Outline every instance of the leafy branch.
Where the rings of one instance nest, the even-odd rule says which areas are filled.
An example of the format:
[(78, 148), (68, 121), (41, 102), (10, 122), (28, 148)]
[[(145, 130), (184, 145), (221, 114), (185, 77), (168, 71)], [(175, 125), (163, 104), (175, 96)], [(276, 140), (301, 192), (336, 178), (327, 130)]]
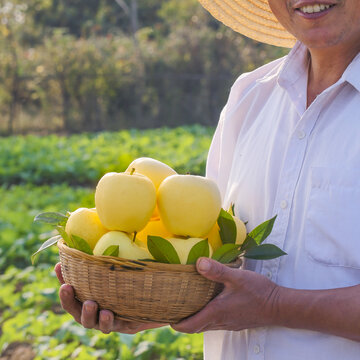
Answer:
[(34, 264), (38, 255), (43, 251), (49, 248), (54, 245), (62, 238), (67, 245), (68, 246), (84, 252), (88, 254), (92, 255), (93, 253), (88, 243), (83, 239), (75, 235), (68, 235), (65, 230), (66, 224), (69, 217), (70, 213), (63, 214), (58, 212), (44, 212), (46, 213), (41, 213), (35, 216), (34, 221), (35, 222), (45, 223), (54, 227), (58, 234), (45, 241), (35, 253), (31, 255), (31, 260), (32, 264)]
[[(239, 257), (243, 257), (251, 259), (262, 260), (267, 260), (276, 258), (287, 254), (275, 245), (271, 244), (263, 244), (264, 240), (269, 236), (273, 228), (274, 223), (276, 219), (276, 216), (260, 224), (248, 234), (242, 244), (236, 244), (236, 224), (232, 217), (230, 212), (227, 212), (222, 209), (219, 216), (218, 223), (220, 229), (219, 232), (223, 245), (214, 252), (211, 258), (225, 264), (233, 262)], [(232, 214), (234, 210), (232, 206), (231, 210)]]
[[(216, 260), (224, 264), (230, 263), (234, 261), (239, 257), (243, 257), (251, 259), (262, 260), (273, 259), (286, 254), (283, 250), (272, 244), (262, 244), (272, 231), (276, 216), (260, 224), (248, 234), (242, 244), (236, 244), (237, 227), (233, 217), (234, 215), (234, 206), (231, 206), (228, 212), (222, 209), (217, 220), (219, 228), (219, 234), (223, 245), (212, 254), (212, 259)], [(40, 247), (31, 257), (33, 265), (37, 257), (41, 252), (56, 244), (62, 238), (69, 247), (77, 249), (88, 254), (92, 255), (93, 253), (88, 243), (83, 239), (75, 235), (70, 235), (66, 233), (65, 229), (70, 213), (64, 214), (56, 212), (48, 212), (39, 214), (33, 221), (45, 223), (54, 227), (58, 234), (45, 241)], [(148, 236), (148, 249), (155, 261), (172, 264), (180, 264), (180, 258), (171, 242), (159, 236)], [(198, 257), (209, 257), (210, 253), (209, 239), (205, 239), (195, 244), (190, 250), (187, 259), (186, 264), (195, 264)], [(119, 250), (119, 246), (111, 246), (105, 250), (104, 255), (111, 256), (118, 256)]]

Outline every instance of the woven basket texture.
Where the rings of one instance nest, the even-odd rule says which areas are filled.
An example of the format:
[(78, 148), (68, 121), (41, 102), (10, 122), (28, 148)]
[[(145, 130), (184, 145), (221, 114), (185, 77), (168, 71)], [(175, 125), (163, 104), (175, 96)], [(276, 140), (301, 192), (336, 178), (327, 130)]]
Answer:
[[(153, 262), (135, 261), (109, 256), (93, 256), (67, 246), (61, 239), (58, 244), (62, 273), (65, 283), (72, 285), (75, 291), (75, 295), (82, 303), (86, 300), (92, 300), (97, 302), (100, 309), (107, 309), (112, 310), (117, 318), (142, 322), (176, 323), (185, 318), (197, 312), (201, 309), (222, 290), (222, 285), (209, 280), (198, 274), (194, 265), (188, 265), (166, 264)], [(239, 263), (228, 266), (238, 267)]]

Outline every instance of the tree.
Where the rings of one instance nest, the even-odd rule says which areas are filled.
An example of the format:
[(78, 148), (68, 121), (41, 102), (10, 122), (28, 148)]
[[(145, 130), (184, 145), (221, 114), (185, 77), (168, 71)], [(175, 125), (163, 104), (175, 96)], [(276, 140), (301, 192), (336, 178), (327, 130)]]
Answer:
[(6, 2), (0, 9), (0, 35), (1, 33), (0, 44), (4, 50), (1, 69), (2, 89), (3, 94), (2, 101), (8, 108), (8, 119), (6, 132), (10, 135), (14, 130), (14, 123), (17, 115), (18, 105), (22, 89), (21, 88), (21, 77), (23, 70), (22, 55), (23, 49), (21, 46), (21, 27), (24, 26), (26, 5), (15, 2)]
[(136, 122), (140, 122), (143, 118), (143, 98), (145, 90), (145, 68), (144, 61), (141, 49), (137, 35), (139, 28), (138, 5), (137, 0), (130, 0), (129, 5), (123, 0), (115, 0), (117, 4), (121, 7), (130, 20), (131, 37), (132, 37), (134, 47), (136, 56), (138, 59), (137, 63), (138, 65), (138, 70), (136, 73), (136, 84), (137, 82), (135, 98), (136, 104)]

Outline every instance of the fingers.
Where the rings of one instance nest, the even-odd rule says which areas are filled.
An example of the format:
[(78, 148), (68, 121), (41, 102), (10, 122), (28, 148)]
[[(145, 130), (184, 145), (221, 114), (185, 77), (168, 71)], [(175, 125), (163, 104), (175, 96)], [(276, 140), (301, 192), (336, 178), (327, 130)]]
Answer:
[(64, 284), (65, 282), (62, 275), (61, 268), (61, 264), (60, 262), (56, 264), (54, 269), (58, 279), (61, 284)]
[(59, 293), (61, 304), (64, 310), (71, 314), (77, 322), (81, 323), (81, 309), (82, 311), (81, 303), (76, 300), (74, 296), (74, 292), (72, 287), (70, 285), (64, 284), (60, 287)]
[(199, 333), (204, 331), (211, 324), (212, 320), (211, 320), (216, 312), (215, 307), (212, 302), (202, 310), (196, 314), (176, 324), (171, 324), (171, 326), (174, 330), (185, 333)]
[(238, 274), (239, 274), (238, 270), (232, 269), (214, 260), (207, 258), (202, 257), (198, 259), (196, 264), (197, 270), (200, 274), (208, 279), (221, 283), (231, 283), (238, 278)]
[(96, 302), (87, 300), (83, 303), (80, 320), (82, 325), (86, 328), (90, 329), (95, 327), (97, 325), (98, 317), (98, 306)]
[(134, 321), (129, 321), (117, 319), (115, 319), (114, 324), (114, 330), (112, 331), (122, 332), (120, 333), (134, 334), (141, 331), (149, 329), (159, 328), (160, 327), (166, 326), (169, 324), (151, 322), (153, 323), (142, 323)]
[(160, 327), (165, 326), (168, 324), (160, 323), (143, 323), (134, 321), (130, 321), (115, 319), (114, 313), (108, 310), (101, 310), (99, 313), (99, 320), (95, 327), (104, 333), (108, 334), (113, 331), (129, 334), (135, 334), (139, 332), (144, 330), (157, 328)]
[(106, 334), (109, 334), (112, 330), (113, 332), (114, 324), (114, 315), (111, 311), (107, 310), (101, 310), (99, 314), (99, 324), (98, 326), (99, 330)]
[(104, 310), (98, 311), (98, 306), (96, 302), (88, 300), (82, 304), (75, 299), (75, 295), (72, 286), (65, 284), (61, 272), (61, 266), (59, 262), (55, 267), (55, 272), (61, 284), (62, 284), (59, 291), (59, 295), (62, 308), (74, 317), (75, 321), (83, 325), (84, 327), (89, 329), (94, 328), (99, 330), (108, 335), (111, 331), (116, 331), (129, 334), (134, 334), (140, 331), (161, 327), (167, 325), (162, 323), (144, 323), (114, 319), (114, 314), (109, 310)]
[[(215, 299), (204, 308), (196, 314), (176, 324), (171, 324), (172, 328), (177, 331), (187, 333), (199, 333), (211, 327), (212, 320), (217, 313), (218, 315), (217, 300)], [(196, 263), (197, 271), (203, 276), (213, 281), (226, 284), (230, 284), (237, 278), (237, 274), (233, 270), (218, 262), (208, 258), (199, 258)], [(218, 298), (222, 296), (221, 293)]]

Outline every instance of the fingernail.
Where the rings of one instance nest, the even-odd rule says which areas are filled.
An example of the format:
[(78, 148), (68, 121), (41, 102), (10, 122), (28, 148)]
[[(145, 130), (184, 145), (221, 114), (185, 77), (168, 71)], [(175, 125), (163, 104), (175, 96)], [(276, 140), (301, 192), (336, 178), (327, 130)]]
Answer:
[(198, 268), (201, 272), (205, 272), (209, 271), (211, 265), (209, 261), (206, 259), (200, 259), (199, 263), (198, 264)]
[(66, 297), (70, 297), (71, 295), (71, 291), (66, 287), (68, 286), (63, 286), (61, 289), (62, 294), (66, 296)]
[(94, 305), (90, 303), (85, 303), (87, 304), (83, 304), (85, 305), (85, 309), (86, 311), (90, 311), (90, 312), (94, 310)]

